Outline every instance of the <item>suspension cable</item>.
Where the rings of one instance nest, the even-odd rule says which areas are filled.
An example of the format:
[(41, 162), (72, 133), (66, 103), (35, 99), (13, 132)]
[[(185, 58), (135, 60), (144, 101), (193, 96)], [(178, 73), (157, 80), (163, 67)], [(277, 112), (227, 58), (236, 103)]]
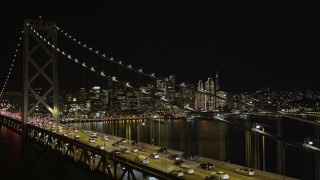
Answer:
[[(15, 63), (18, 52), (19, 54), (19, 49), (21, 41), (22, 41), (22, 37), (20, 37), (18, 41), (17, 47), (14, 54), (11, 64), (9, 67), (8, 73), (7, 75), (4, 83), (0, 93), (0, 99), (1, 97), (4, 92), (6, 88), (6, 86), (9, 80), (10, 80), (10, 76), (14, 67), (14, 63)], [(23, 35), (23, 30), (22, 33)]]
[[(102, 72), (104, 71), (97, 71), (94, 67), (90, 67), (88, 66), (83, 62), (81, 63), (78, 59), (74, 58), (70, 55), (51, 44), (47, 41), (38, 33), (31, 26), (30, 29), (34, 32), (37, 37), (41, 39), (44, 43), (46, 43), (62, 55), (66, 57), (70, 60), (79, 65), (83, 68), (91, 71), (105, 78), (110, 81), (114, 82), (123, 86), (129, 89), (141, 92), (143, 95), (147, 95), (153, 98), (180, 108), (197, 114), (202, 115), (206, 118), (210, 120), (217, 120), (217, 121), (229, 124), (235, 127), (252, 133), (261, 135), (284, 143), (288, 145), (294, 146), (302, 149), (306, 149), (305, 145), (301, 143), (297, 142), (278, 136), (269, 134), (264, 132), (260, 132), (260, 131), (253, 128), (252, 129), (245, 127), (239, 125), (234, 122), (228, 120), (220, 117), (218, 117), (213, 114), (206, 114), (198, 111), (189, 107), (183, 106), (175, 102), (168, 100), (162, 96), (162, 97), (146, 92), (145, 89), (141, 88), (134, 87), (129, 84), (129, 82), (125, 82), (117, 80), (115, 77), (107, 76)], [(313, 149), (309, 148), (308, 150), (318, 153), (320, 153), (320, 149)]]
[(55, 28), (62, 34), (74, 42), (78, 45), (84, 48), (94, 54), (115, 64), (120, 67), (128, 69), (130, 71), (132, 71), (154, 80), (160, 80), (166, 83), (166, 84), (174, 86), (180, 88), (189, 90), (193, 92), (206, 95), (206, 96), (218, 98), (218, 99), (226, 101), (243, 105), (263, 112), (272, 113), (281, 116), (299, 121), (316, 125), (319, 125), (319, 123), (301, 118), (289, 115), (283, 112), (279, 112), (262, 108), (257, 107), (251, 104), (242, 102), (237, 100), (235, 100), (218, 95), (213, 94), (209, 92), (205, 92), (204, 90), (199, 90), (186, 86), (182, 83), (178, 84), (170, 82), (168, 79), (155, 76), (154, 72), (149, 74), (144, 72), (143, 72), (142, 68), (138, 69), (133, 68), (130, 64), (126, 65), (121, 61), (116, 62), (114, 58), (112, 57), (107, 57), (105, 53), (100, 53), (99, 50), (93, 49), (92, 47), (88, 47), (88, 45), (79, 41), (68, 33), (66, 32), (62, 29), (58, 27)]

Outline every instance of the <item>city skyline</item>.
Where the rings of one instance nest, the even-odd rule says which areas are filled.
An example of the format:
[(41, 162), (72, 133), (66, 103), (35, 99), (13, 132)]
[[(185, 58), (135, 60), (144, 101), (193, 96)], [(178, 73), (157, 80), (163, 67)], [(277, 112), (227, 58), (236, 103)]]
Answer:
[[(13, 6), (15, 2), (5, 2), (1, 9), (6, 25), (1, 31), (5, 36), (0, 46), (7, 48), (1, 55), (2, 62), (0, 78), (2, 84), (7, 74), (16, 45), (25, 18), (36, 19), (40, 14), (44, 20), (57, 22), (58, 26), (94, 47), (100, 50), (105, 51), (117, 60), (121, 59), (126, 64), (132, 64), (133, 67), (142, 68), (147, 72), (152, 72), (161, 77), (167, 77), (172, 74), (176, 76), (177, 82), (183, 82), (196, 85), (200, 79), (204, 81), (209, 77), (214, 78), (216, 71), (219, 71), (219, 81), (221, 89), (227, 91), (245, 91), (256, 90), (262, 86), (268, 86), (272, 89), (287, 90), (309, 90), (319, 91), (320, 87), (317, 80), (319, 65), (319, 57), (317, 40), (319, 40), (318, 32), (319, 28), (315, 23), (317, 12), (312, 4), (292, 2), (264, 3), (260, 2), (231, 4), (223, 3), (210, 5), (206, 4), (180, 4), (122, 3), (110, 3), (91, 5), (78, 3), (77, 5), (56, 2), (47, 6), (43, 3), (24, 3)], [(9, 81), (8, 89), (17, 84)], [(22, 64), (21, 54), (16, 64)], [(19, 71), (12, 76), (20, 76)]]

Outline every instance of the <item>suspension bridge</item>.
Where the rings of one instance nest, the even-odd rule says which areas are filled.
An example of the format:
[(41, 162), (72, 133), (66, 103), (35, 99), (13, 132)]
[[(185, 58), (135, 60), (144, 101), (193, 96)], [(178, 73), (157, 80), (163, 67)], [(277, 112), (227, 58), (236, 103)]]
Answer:
[[(94, 172), (100, 172), (113, 179), (122, 179), (126, 177), (136, 179), (140, 176), (144, 178), (153, 177), (160, 179), (203, 179), (212, 173), (202, 169), (198, 165), (204, 162), (212, 162), (230, 175), (232, 179), (266, 179), (271, 178), (275, 179), (290, 178), (285, 175), (286, 159), (286, 147), (290, 146), (312, 154), (315, 158), (313, 167), (315, 174), (315, 179), (320, 179), (319, 169), (320, 153), (319, 147), (306, 141), (298, 142), (283, 137), (283, 123), (281, 119), (276, 119), (276, 133), (269, 133), (249, 120), (243, 125), (221, 116), (216, 112), (204, 112), (199, 110), (192, 101), (180, 101), (161, 91), (152, 91), (150, 87), (142, 85), (145, 81), (149, 83), (161, 82), (167, 87), (177, 88), (185, 92), (189, 92), (194, 95), (201, 95), (205, 97), (237, 104), (259, 111), (273, 114), (314, 127), (314, 139), (319, 142), (319, 123), (290, 115), (257, 107), (209, 92), (203, 89), (198, 89), (188, 86), (184, 83), (177, 83), (167, 78), (158, 77), (155, 73), (148, 73), (139, 68), (135, 68), (121, 60), (117, 60), (109, 55), (84, 43), (66, 32), (54, 22), (26, 19), (24, 25), (21, 41), (23, 40), (23, 68), (22, 113), (18, 115), (9, 112), (4, 109), (0, 111), (1, 115), (0, 123), (18, 133), (23, 137), (24, 142), (36, 143), (44, 147), (57, 152), (72, 159), (76, 162), (85, 164)], [(171, 159), (167, 158), (165, 154), (161, 154), (160, 159), (150, 159), (149, 163), (141, 165), (140, 155), (148, 157), (153, 153), (158, 153), (161, 148), (160, 143), (156, 146), (149, 144), (138, 147), (139, 155), (132, 153), (118, 153), (120, 147), (130, 149), (134, 148), (133, 141), (127, 142), (128, 138), (124, 141), (121, 137), (113, 137), (102, 134), (95, 135), (85, 129), (78, 129), (61, 123), (62, 115), (59, 92), (59, 72), (58, 59), (63, 60), (72, 65), (67, 71), (78, 71), (72, 66), (77, 66), (81, 70), (74, 75), (80, 78), (81, 71), (92, 74), (109, 88), (110, 97), (115, 97), (121, 88), (121, 95), (130, 91), (131, 97), (125, 96), (123, 101), (108, 101), (108, 114), (114, 116), (118, 113), (122, 115), (108, 121), (116, 121), (127, 115), (138, 114), (136, 102), (133, 97), (145, 98), (152, 102), (143, 107), (150, 108), (150, 104), (155, 104), (157, 115), (171, 114), (177, 111), (186, 112), (198, 115), (202, 118), (227, 124), (244, 131), (246, 138), (245, 148), (246, 166), (255, 168), (256, 175), (252, 177), (245, 177), (234, 172), (235, 168), (242, 166), (212, 159), (201, 157), (196, 160), (184, 159), (194, 170), (193, 174), (181, 176), (175, 170), (181, 170), (179, 166), (174, 165)], [(257, 137), (272, 139), (276, 142), (277, 162), (277, 173), (266, 172), (264, 166), (265, 154), (263, 151), (263, 166), (261, 166), (261, 151), (256, 149)], [(58, 34), (73, 42), (73, 46), (70, 51), (75, 50), (79, 52), (86, 51), (93, 55), (90, 59), (78, 58), (67, 50), (68, 46), (64, 44), (58, 45)], [(0, 98), (3, 94), (17, 56), (15, 54), (1, 93)], [(40, 107), (46, 110), (49, 116), (39, 118), (34, 115)], [(153, 125), (160, 122), (160, 118), (150, 118), (151, 111), (147, 109), (148, 114), (145, 118), (149, 118)], [(126, 128), (126, 137), (130, 137), (132, 129), (129, 124)], [(184, 153), (177, 150), (172, 149), (168, 150), (177, 154)], [(132, 105), (125, 108), (121, 106), (125, 102)], [(102, 61), (97, 64), (92, 64), (95, 60)], [(19, 41), (16, 54), (21, 46)], [(123, 171), (118, 170), (121, 164)], [(37, 88), (42, 88), (41, 94)], [(145, 153), (142, 147), (148, 149)]]

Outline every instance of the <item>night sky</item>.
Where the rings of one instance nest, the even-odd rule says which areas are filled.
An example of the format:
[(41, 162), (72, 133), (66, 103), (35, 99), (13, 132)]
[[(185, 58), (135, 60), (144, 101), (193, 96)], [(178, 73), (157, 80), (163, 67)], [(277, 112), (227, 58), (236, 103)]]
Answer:
[[(219, 71), (219, 81), (221, 89), (230, 92), (259, 90), (259, 88), (268, 86), (275, 90), (320, 90), (319, 72), (320, 66), (319, 52), (320, 48), (319, 5), (300, 1), (243, 1), (231, 2), (227, 1), (219, 2), (214, 1), (206, 3), (181, 1), (177, 2), (148, 1), (144, 2), (105, 1), (97, 3), (90, 1), (75, 1), (66, 5), (66, 1), (42, 1), (31, 3), (27, 1), (22, 3), (12, 0), (7, 0), (0, 6), (0, 12), (2, 16), (1, 36), (1, 64), (0, 73), (1, 87), (7, 74), (20, 32), (25, 18), (36, 19), (40, 14), (44, 20), (57, 22), (58, 26), (100, 51), (105, 51), (116, 59), (121, 59), (124, 64), (130, 64), (134, 67), (141, 68), (146, 72), (152, 72), (162, 77), (167, 77), (172, 74), (176, 75), (177, 81), (195, 84), (200, 80), (206, 81), (208, 77), (215, 77), (215, 71)], [(18, 79), (16, 71), (20, 71), (19, 66), (22, 62), (21, 58), (16, 61), (17, 65), (13, 77)], [(8, 89), (17, 88), (19, 83), (9, 81)]]

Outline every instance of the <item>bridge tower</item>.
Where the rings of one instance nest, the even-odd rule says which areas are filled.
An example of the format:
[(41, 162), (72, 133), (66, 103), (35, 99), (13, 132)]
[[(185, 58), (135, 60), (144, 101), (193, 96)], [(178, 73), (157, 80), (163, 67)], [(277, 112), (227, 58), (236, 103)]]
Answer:
[(52, 117), (54, 121), (58, 122), (59, 118), (58, 71), (58, 67), (57, 52), (55, 48), (52, 48), (39, 38), (39, 36), (55, 47), (57, 47), (57, 36), (56, 23), (44, 21), (42, 19), (36, 20), (32, 20), (26, 19), (24, 23), (23, 42), (23, 107), (22, 112), (23, 124), (26, 124), (29, 116), (33, 113), (39, 112), (39, 108), (49, 112), (48, 114)]

